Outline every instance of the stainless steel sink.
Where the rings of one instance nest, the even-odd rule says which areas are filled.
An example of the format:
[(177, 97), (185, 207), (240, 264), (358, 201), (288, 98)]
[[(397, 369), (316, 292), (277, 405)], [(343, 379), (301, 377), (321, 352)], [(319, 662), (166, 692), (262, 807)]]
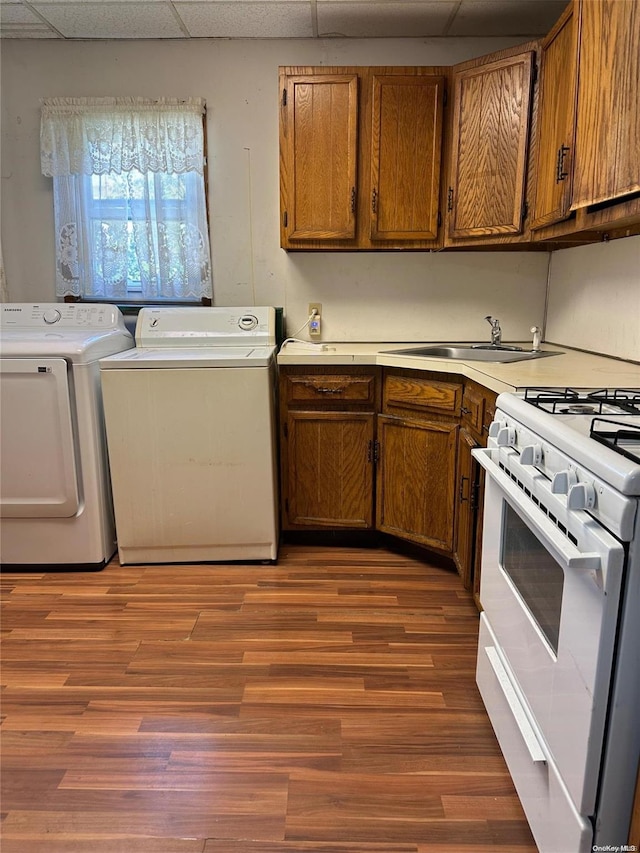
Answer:
[(415, 357), (438, 358), (453, 360), (508, 363), (541, 358), (563, 354), (557, 351), (531, 350), (523, 350), (513, 347), (496, 347), (489, 345), (435, 345), (429, 346), (393, 350), (387, 351), (387, 354), (398, 354)]

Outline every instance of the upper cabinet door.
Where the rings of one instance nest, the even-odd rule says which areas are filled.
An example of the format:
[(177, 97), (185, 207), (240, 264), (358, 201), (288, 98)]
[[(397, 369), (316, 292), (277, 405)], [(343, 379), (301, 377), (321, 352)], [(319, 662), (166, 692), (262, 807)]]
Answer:
[(372, 84), (371, 197), (370, 240), (435, 240), (438, 235), (443, 104), (445, 79), (441, 76), (411, 76), (374, 74)]
[(358, 79), (356, 75), (327, 75), (288, 76), (282, 95), (284, 115), (281, 124), (281, 145), (286, 163), (280, 164), (287, 177), (287, 191), (286, 207), (282, 210), (284, 231), (288, 240), (295, 241), (337, 239), (353, 239), (356, 235), (356, 182), (358, 103)]
[(640, 77), (640, 4), (635, 0), (580, 0), (579, 7), (580, 48), (579, 53), (575, 164), (572, 210), (616, 199), (640, 190), (640, 111), (638, 107), (638, 81)]
[(541, 45), (541, 67), (537, 135), (537, 181), (535, 205), (531, 228), (538, 229), (566, 219), (570, 214), (575, 111), (576, 73), (576, 50), (573, 8), (570, 4), (556, 25)]
[(448, 201), (450, 238), (480, 237), (494, 235), (516, 235), (521, 233), (524, 211), (534, 51), (526, 52), (454, 72), (454, 95), (451, 182)]

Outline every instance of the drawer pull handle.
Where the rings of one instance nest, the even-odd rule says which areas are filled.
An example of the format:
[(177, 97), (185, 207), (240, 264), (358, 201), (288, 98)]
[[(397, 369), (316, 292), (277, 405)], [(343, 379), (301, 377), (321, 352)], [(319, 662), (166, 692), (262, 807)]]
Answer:
[(336, 387), (332, 388), (328, 387), (320, 387), (314, 386), (315, 390), (316, 390), (320, 393), (327, 394), (342, 393), (345, 389), (342, 387)]
[(546, 757), (539, 743), (536, 733), (529, 721), (511, 682), (510, 678), (500, 659), (496, 650), (493, 646), (486, 646), (484, 650), (504, 695), (533, 763), (546, 763)]

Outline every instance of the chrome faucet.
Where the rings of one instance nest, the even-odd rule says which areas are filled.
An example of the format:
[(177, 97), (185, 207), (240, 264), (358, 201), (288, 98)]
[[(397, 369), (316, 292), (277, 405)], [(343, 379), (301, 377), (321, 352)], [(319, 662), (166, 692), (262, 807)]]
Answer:
[(501, 341), (502, 331), (500, 325), (500, 321), (488, 315), (484, 318), (491, 324), (491, 345), (497, 347), (501, 346)]

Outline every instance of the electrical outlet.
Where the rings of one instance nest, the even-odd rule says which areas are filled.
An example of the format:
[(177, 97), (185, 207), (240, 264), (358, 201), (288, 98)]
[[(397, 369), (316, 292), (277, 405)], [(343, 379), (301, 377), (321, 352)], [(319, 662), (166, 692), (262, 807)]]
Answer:
[(313, 337), (319, 337), (321, 333), (321, 325), (322, 305), (319, 303), (309, 303), (308, 312), (308, 316), (313, 319), (309, 319), (309, 335)]

